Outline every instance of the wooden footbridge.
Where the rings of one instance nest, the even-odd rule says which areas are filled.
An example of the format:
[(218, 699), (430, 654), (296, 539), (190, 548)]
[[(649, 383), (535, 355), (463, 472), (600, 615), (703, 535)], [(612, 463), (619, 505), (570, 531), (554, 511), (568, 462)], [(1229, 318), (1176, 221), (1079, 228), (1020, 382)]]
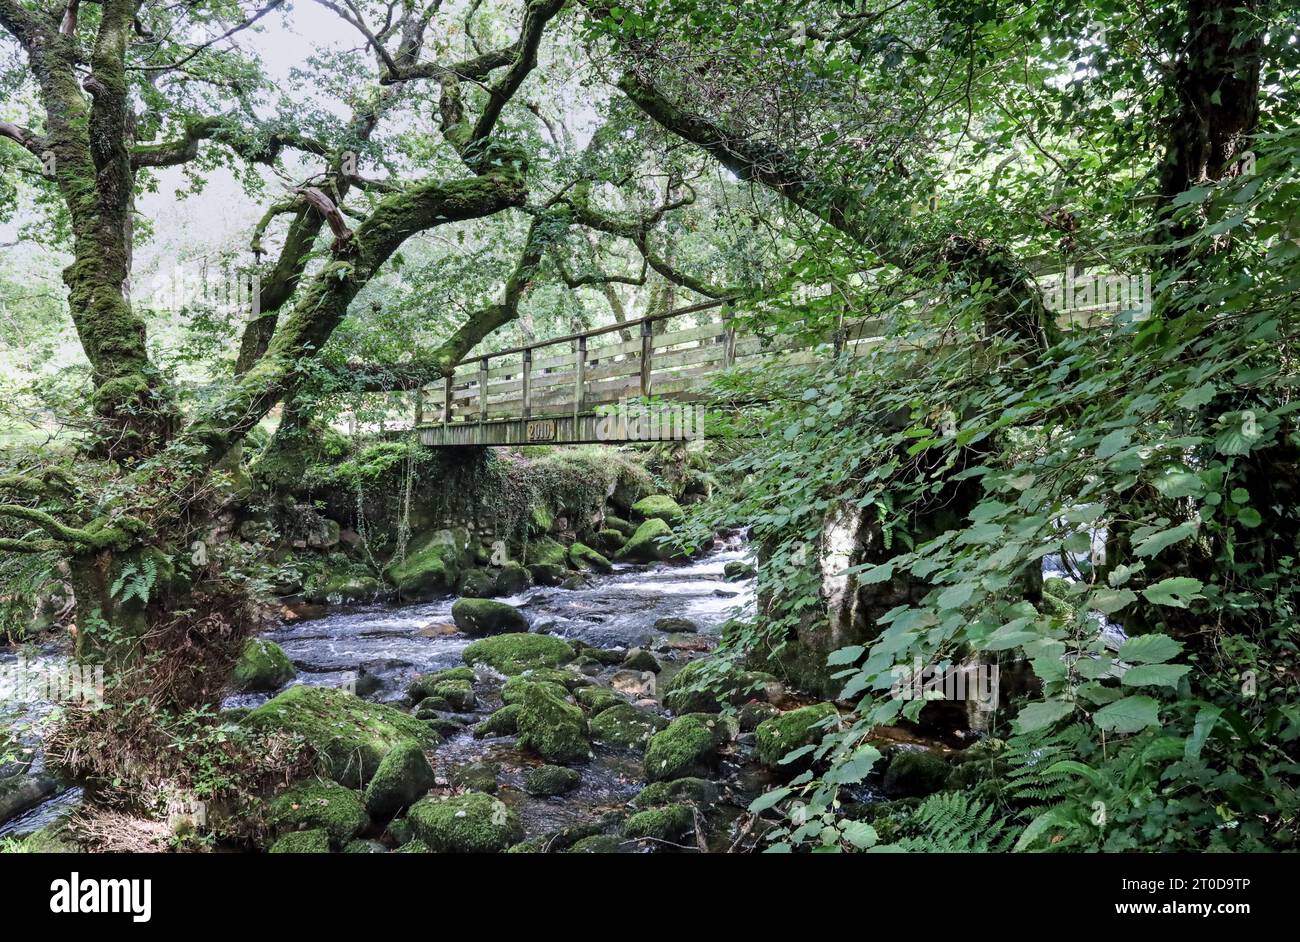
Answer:
[[(847, 318), (828, 333), (812, 337), (767, 339), (738, 332), (730, 300), (720, 300), (464, 359), (446, 379), (431, 422), (424, 407), (440, 390), (427, 388), (417, 393), (414, 432), (430, 447), (602, 443), (654, 440), (688, 440), (702, 433), (703, 403), (713, 398), (711, 382), (721, 371), (777, 361), (782, 366), (806, 365), (839, 356), (862, 357), (883, 340), (887, 324), (884, 318)], [(1096, 297), (1090, 292), (1081, 306), (1062, 305), (1059, 320), (1065, 327), (1090, 322), (1096, 313), (1133, 309), (1132, 294), (1126, 285), (1123, 292)], [(1071, 274), (1045, 277), (1048, 284), (1069, 286)]]

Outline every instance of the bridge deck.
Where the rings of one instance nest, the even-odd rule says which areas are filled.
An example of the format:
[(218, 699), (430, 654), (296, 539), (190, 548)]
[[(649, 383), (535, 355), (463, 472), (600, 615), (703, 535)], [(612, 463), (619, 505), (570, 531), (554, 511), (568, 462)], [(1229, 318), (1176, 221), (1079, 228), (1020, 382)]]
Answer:
[[(727, 301), (712, 301), (649, 317), (462, 360), (443, 385), (437, 418), (430, 423), (424, 414), (424, 390), (417, 394), (415, 431), (427, 446), (613, 443), (642, 440), (690, 439), (702, 433), (702, 410), (694, 406), (709, 398), (710, 381), (723, 370), (778, 361), (784, 366), (806, 365), (841, 355), (860, 357), (881, 341), (886, 327), (883, 317), (847, 319), (827, 335), (772, 340), (738, 333)], [(1097, 312), (1118, 310), (1116, 302), (1067, 309), (1057, 320), (1066, 327), (1090, 321)]]

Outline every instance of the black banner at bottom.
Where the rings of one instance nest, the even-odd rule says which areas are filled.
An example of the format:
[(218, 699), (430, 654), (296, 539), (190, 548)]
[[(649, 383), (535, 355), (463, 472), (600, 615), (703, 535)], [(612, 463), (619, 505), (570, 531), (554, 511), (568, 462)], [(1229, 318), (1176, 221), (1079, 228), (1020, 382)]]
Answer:
[(1147, 927), (1196, 920), (1222, 930), (1261, 917), (1276, 919), (1292, 910), (1293, 861), (1284, 856), (855, 855), (851, 857), (642, 855), (638, 856), (518, 855), (467, 857), (433, 855), (281, 856), (220, 854), (118, 855), (12, 855), (0, 855), (0, 887), (6, 928), (108, 929), (129, 935), (156, 930), (239, 927), (273, 930), (373, 931), (379, 921), (474, 915), (480, 921), (588, 920), (606, 910), (611, 915), (654, 919), (659, 906), (669, 920), (699, 909), (725, 921), (729, 934), (750, 922), (770, 931), (777, 922), (857, 916), (884, 929), (897, 916), (1006, 907), (1019, 919), (1031, 915), (1136, 923)]

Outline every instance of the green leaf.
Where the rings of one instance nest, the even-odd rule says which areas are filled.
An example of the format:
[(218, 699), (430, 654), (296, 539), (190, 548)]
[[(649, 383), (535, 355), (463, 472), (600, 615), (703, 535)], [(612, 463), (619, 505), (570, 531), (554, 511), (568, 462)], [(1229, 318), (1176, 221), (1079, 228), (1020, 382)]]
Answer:
[(1119, 649), (1119, 656), (1121, 660), (1138, 663), (1163, 663), (1178, 655), (1183, 650), (1183, 644), (1162, 633), (1136, 635), (1127, 639)]
[(1103, 437), (1096, 450), (1096, 457), (1103, 460), (1112, 457), (1127, 446), (1131, 439), (1131, 431), (1127, 429), (1117, 429)]
[(1192, 668), (1186, 665), (1156, 664), (1144, 664), (1129, 668), (1124, 674), (1121, 681), (1124, 686), (1164, 686), (1176, 689), (1179, 680)]
[(793, 789), (785, 786), (762, 794), (749, 805), (748, 810), (752, 813), (758, 813), (773, 807), (792, 793)]
[(1157, 702), (1150, 697), (1143, 695), (1130, 696), (1104, 707), (1092, 716), (1098, 728), (1123, 734), (1134, 733), (1159, 723)]
[(842, 824), (842, 831), (845, 839), (854, 846), (860, 848), (867, 848), (875, 846), (879, 839), (877, 832), (869, 823), (857, 821), (849, 821)]
[(855, 662), (864, 653), (865, 649), (862, 645), (853, 645), (838, 649), (829, 655), (826, 662), (828, 666), (835, 666), (851, 664)]
[(1203, 585), (1199, 580), (1188, 577), (1170, 577), (1143, 590), (1143, 596), (1153, 604), (1182, 608), (1188, 608), (1188, 602), (1203, 597), (1198, 594)]
[(1101, 612), (1106, 615), (1111, 615), (1137, 600), (1137, 595), (1129, 589), (1115, 589), (1101, 588), (1094, 591), (1088, 601), (1089, 607)]
[(894, 563), (891, 561), (873, 567), (862, 574), (859, 578), (859, 582), (863, 584), (874, 584), (887, 581), (893, 577), (894, 567)]
[(967, 603), (973, 595), (976, 587), (975, 583), (963, 583), (949, 587), (939, 595), (938, 602), (941, 608), (950, 609), (959, 608)]
[(1074, 711), (1074, 704), (1066, 701), (1053, 700), (1033, 703), (1026, 706), (1021, 709), (1014, 722), (1017, 732), (1023, 734), (1048, 727)]
[(1135, 555), (1139, 557), (1146, 557), (1153, 556), (1169, 546), (1181, 541), (1193, 535), (1197, 528), (1194, 522), (1189, 521), (1174, 527), (1158, 532), (1147, 538), (1137, 545), (1134, 550)]
[(1224, 710), (1220, 707), (1207, 704), (1200, 709), (1195, 719), (1192, 734), (1187, 737), (1184, 753), (1184, 758), (1189, 761), (1195, 761), (1199, 759), (1205, 743)]
[(1196, 409), (1209, 403), (1217, 392), (1214, 384), (1207, 382), (1184, 393), (1177, 401), (1177, 406), (1184, 409)]

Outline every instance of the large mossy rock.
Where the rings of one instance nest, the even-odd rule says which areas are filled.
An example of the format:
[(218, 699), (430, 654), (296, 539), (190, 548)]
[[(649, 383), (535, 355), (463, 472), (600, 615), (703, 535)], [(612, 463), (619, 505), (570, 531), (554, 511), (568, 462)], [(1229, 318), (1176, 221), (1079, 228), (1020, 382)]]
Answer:
[(410, 808), (407, 817), (418, 840), (435, 853), (494, 853), (503, 851), (523, 838), (523, 828), (516, 814), (497, 798), (482, 792), (469, 792), (455, 797), (427, 797)]
[(520, 704), (521, 708), (518, 718), (518, 741), (520, 746), (534, 752), (549, 762), (559, 764), (583, 760), (589, 756), (588, 727), (585, 715), (579, 707), (569, 703), (546, 684), (531, 684), (525, 689)]
[(657, 517), (643, 522), (615, 557), (619, 560), (646, 563), (684, 558), (680, 550), (668, 543), (659, 543), (660, 539), (670, 536), (672, 531), (668, 523)]
[(718, 785), (704, 778), (687, 777), (666, 781), (662, 781), (649, 784), (629, 802), (629, 807), (640, 810), (673, 803), (691, 803), (699, 805), (708, 805), (717, 802), (721, 796), (721, 791)]
[(717, 658), (703, 657), (691, 662), (679, 671), (663, 689), (663, 704), (677, 714), (700, 712), (718, 712), (727, 704), (738, 706), (752, 699), (765, 700), (780, 684), (775, 676), (764, 672), (745, 670), (731, 662)]
[(278, 854), (282, 853), (295, 854), (323, 854), (329, 852), (329, 835), (324, 829), (316, 829), (289, 833), (278, 839), (269, 849), (269, 853)]
[(478, 637), (516, 632), (528, 632), (528, 622), (522, 613), (512, 605), (486, 598), (460, 598), (453, 604), (451, 614), (456, 625), (463, 633)]
[(326, 776), (350, 788), (360, 788), (374, 776), (387, 752), (402, 742), (411, 740), (428, 749), (437, 744), (439, 737), (423, 722), (391, 707), (367, 702), (343, 690), (295, 685), (246, 716), (241, 723), (247, 728), (295, 735), (302, 738), (315, 752)]
[(684, 519), (685, 515), (681, 507), (671, 496), (660, 494), (645, 497), (633, 504), (631, 510), (634, 519), (639, 520), (659, 519), (672, 527)]
[(697, 716), (686, 716), (676, 719), (665, 729), (655, 734), (650, 740), (646, 750), (644, 765), (647, 779), (652, 782), (688, 777), (706, 777), (717, 767), (717, 746), (714, 731)]
[(416, 542), (403, 560), (390, 564), (385, 571), (385, 576), (397, 589), (403, 599), (419, 599), (448, 594), (455, 590), (465, 561), (464, 548), (468, 540), (460, 530), (439, 530)]
[(473, 730), (473, 738), (479, 738), (514, 735), (518, 730), (518, 718), (523, 706), (517, 704), (513, 704), (504, 706), (476, 725)]
[(636, 813), (629, 817), (624, 826), (624, 836), (631, 839), (650, 838), (671, 842), (678, 842), (693, 830), (694, 824), (694, 813), (690, 806), (682, 804), (669, 804)]
[(472, 667), (455, 667), (428, 674), (418, 675), (412, 680), (407, 689), (407, 696), (413, 703), (417, 703), (432, 695), (437, 686), (447, 681), (464, 681), (471, 684), (477, 679)]
[[(500, 692), (503, 704), (510, 705), (521, 704), (528, 689), (533, 686), (540, 684), (547, 688), (551, 693), (561, 699), (566, 699), (569, 695), (568, 691), (564, 686), (545, 679), (545, 672), (539, 674), (529, 673), (510, 677), (502, 686)], [(534, 679), (539, 677), (544, 679)]]
[(605, 556), (588, 546), (580, 542), (576, 542), (569, 547), (569, 559), (572, 565), (579, 570), (609, 573), (613, 571), (613, 566)]
[(557, 667), (573, 659), (575, 655), (574, 649), (565, 640), (542, 634), (522, 632), (494, 636), (476, 641), (465, 648), (462, 656), (468, 665), (482, 664), (502, 674), (509, 676), (520, 674), (532, 669)]
[(615, 554), (625, 545), (628, 536), (619, 530), (607, 528), (597, 532), (595, 539), (596, 548), (606, 555)]
[(547, 535), (528, 542), (525, 547), (524, 560), (527, 565), (539, 564), (556, 566), (562, 569), (567, 565), (567, 555), (564, 545)]
[(800, 761), (781, 767), (781, 760), (787, 753), (803, 747), (819, 743), (828, 730), (827, 720), (838, 717), (838, 711), (832, 703), (821, 703), (807, 706), (779, 714), (760, 723), (756, 729), (756, 753), (759, 761), (769, 768), (786, 768), (796, 771), (810, 764), (810, 756), (803, 756)]
[(244, 645), (231, 677), (231, 685), (234, 689), (245, 692), (266, 692), (275, 690), (294, 678), (296, 672), (290, 660), (280, 646), (266, 639), (250, 638)]
[(383, 589), (379, 581), (367, 571), (350, 567), (341, 571), (325, 571), (310, 579), (303, 591), (303, 596), (306, 601), (315, 604), (342, 604), (373, 601)]
[(573, 691), (574, 698), (593, 716), (609, 708), (626, 702), (622, 697), (608, 688), (595, 685), (589, 685)]
[(651, 737), (668, 726), (668, 720), (657, 714), (622, 702), (602, 710), (589, 721), (591, 738), (597, 742), (644, 750)]
[(292, 787), (271, 801), (268, 820), (277, 833), (319, 829), (325, 831), (332, 847), (341, 848), (366, 827), (369, 819), (361, 800), (355, 792), (334, 782), (326, 780), (304, 782)]
[(537, 797), (548, 797), (562, 795), (574, 790), (579, 786), (581, 779), (580, 773), (562, 766), (544, 765), (529, 770), (525, 775), (525, 790), (531, 795)]
[(409, 741), (397, 745), (385, 756), (365, 792), (365, 804), (371, 815), (379, 818), (390, 816), (416, 801), (435, 785), (435, 776), (421, 746), (417, 742)]
[(925, 797), (944, 788), (951, 774), (951, 769), (944, 760), (924, 750), (918, 749), (900, 749), (893, 757), (884, 775), (882, 786), (885, 794), (891, 798), (908, 798)]
[(533, 579), (528, 569), (520, 563), (513, 561), (508, 561), (495, 573), (494, 584), (494, 593), (499, 596), (514, 596), (523, 593), (533, 585)]

